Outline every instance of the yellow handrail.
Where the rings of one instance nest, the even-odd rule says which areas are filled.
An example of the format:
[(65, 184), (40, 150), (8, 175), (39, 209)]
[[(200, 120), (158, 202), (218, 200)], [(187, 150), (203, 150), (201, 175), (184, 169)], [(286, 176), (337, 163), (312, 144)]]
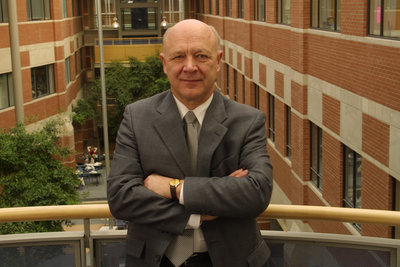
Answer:
[[(368, 209), (363, 209), (317, 206), (293, 205), (287, 205), (271, 204), (261, 215), (261, 217), (270, 218), (292, 219), (313, 220), (323, 220), (345, 222), (353, 222), (392, 225), (390, 226), (400, 225), (400, 212), (395, 211)], [(81, 205), (38, 206), (30, 207), (0, 208), (0, 222), (38, 221), (70, 219), (110, 218), (112, 217), (109, 208), (107, 204), (85, 204)]]

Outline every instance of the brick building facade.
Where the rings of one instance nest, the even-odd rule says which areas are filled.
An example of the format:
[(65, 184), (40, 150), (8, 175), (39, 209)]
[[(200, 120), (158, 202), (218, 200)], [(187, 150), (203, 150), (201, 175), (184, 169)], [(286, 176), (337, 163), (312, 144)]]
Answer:
[[(275, 184), (272, 203), (277, 203), (394, 210), (399, 210), (400, 148), (400, 36), (377, 36), (369, 32), (369, 7), (373, 3), (368, 1), (342, 2), (334, 21), (338, 26), (313, 25), (314, 1), (290, 0), (218, 1), (200, 1), (198, 8), (198, 17), (216, 28), (221, 36), (224, 53), (223, 67), (217, 82), (221, 90), (237, 101), (257, 107), (267, 113), (268, 148), (274, 168)], [(328, 222), (279, 220), (283, 229), (292, 230), (326, 232), (385, 237), (399, 237), (399, 230), (386, 226)], [(395, 11), (399, 19), (400, 12), (398, 7)], [(285, 14), (280, 22), (280, 14)]]

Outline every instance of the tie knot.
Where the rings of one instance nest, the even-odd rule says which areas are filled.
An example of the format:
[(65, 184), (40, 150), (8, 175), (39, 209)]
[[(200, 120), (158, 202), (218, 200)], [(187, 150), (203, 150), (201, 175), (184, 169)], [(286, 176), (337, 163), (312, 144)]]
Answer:
[(188, 124), (193, 124), (196, 120), (197, 119), (195, 115), (192, 111), (188, 111), (184, 117), (185, 122)]

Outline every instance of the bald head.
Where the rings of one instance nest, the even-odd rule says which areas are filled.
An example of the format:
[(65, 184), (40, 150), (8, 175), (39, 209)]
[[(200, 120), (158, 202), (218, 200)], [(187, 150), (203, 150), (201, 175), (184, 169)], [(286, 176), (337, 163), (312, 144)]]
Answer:
[(193, 19), (187, 19), (179, 22), (172, 27), (167, 29), (164, 35), (163, 40), (163, 51), (165, 54), (165, 50), (169, 43), (175, 41), (173, 40), (176, 35), (181, 36), (186, 36), (195, 34), (199, 35), (199, 37), (208, 39), (215, 40), (216, 51), (221, 51), (220, 42), (220, 38), (218, 33), (213, 26), (211, 26), (201, 21)]

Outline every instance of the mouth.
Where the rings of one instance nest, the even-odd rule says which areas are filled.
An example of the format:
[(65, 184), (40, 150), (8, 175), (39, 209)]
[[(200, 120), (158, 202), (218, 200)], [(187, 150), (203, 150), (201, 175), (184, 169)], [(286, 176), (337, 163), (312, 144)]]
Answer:
[(194, 82), (198, 82), (201, 80), (197, 79), (181, 79), (182, 82), (189, 82), (190, 83)]

